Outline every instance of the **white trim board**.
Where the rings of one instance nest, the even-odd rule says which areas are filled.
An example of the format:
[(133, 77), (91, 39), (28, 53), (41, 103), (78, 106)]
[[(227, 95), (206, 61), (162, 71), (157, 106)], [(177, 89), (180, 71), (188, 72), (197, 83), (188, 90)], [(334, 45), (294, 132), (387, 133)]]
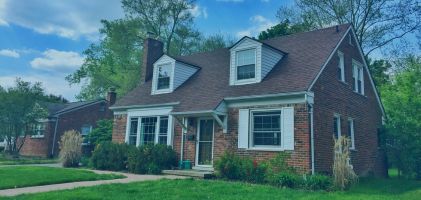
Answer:
[(355, 32), (351, 25), (350, 25), (346, 32), (344, 34), (341, 39), (337, 44), (333, 51), (332, 51), (330, 55), (319, 72), (310, 85), (308, 89), (309, 93), (311, 91), (314, 85), (321, 75), (329, 62), (336, 53), (339, 47), (342, 44), (343, 40), (349, 35), (347, 34), (351, 32), (354, 38), (356, 45), (364, 64), (364, 68), (366, 69), (368, 76), (374, 91), (377, 100), (383, 116), (386, 116), (385, 113), (384, 109), (379, 96), (370, 72), (363, 53), (362, 54), (362, 49), (360, 45), (357, 41), (358, 41), (356, 37)]

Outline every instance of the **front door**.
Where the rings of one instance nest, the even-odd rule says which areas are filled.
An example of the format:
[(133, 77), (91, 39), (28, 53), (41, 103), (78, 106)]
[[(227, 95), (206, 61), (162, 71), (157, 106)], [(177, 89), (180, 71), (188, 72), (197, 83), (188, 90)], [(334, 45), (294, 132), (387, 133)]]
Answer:
[(199, 119), (198, 128), (197, 138), (196, 153), (196, 166), (211, 167), (213, 163), (213, 147), (214, 127), (214, 123), (213, 119)]

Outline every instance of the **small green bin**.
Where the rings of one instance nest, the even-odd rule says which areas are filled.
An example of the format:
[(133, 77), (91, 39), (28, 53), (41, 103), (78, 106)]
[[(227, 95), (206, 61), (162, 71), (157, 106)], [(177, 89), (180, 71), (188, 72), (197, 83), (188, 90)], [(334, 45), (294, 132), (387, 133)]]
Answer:
[(181, 162), (180, 165), (180, 169), (191, 169), (191, 161), (189, 160), (185, 160)]

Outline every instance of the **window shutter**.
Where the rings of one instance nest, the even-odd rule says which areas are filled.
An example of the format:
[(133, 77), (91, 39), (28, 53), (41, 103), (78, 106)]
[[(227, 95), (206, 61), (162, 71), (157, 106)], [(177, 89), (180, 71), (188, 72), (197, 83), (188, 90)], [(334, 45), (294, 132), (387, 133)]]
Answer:
[(292, 107), (287, 107), (283, 108), (283, 141), (284, 149), (287, 150), (294, 150), (294, 108)]
[(238, 148), (248, 148), (249, 132), (249, 109), (239, 109), (238, 126)]

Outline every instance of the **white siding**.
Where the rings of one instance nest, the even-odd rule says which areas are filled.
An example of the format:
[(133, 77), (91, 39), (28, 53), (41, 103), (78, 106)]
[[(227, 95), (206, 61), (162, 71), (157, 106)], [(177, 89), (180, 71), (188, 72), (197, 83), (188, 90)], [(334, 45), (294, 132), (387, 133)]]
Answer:
[(283, 121), (283, 125), (282, 123), (283, 131), (283, 149), (286, 150), (294, 150), (294, 108), (292, 107), (286, 107), (282, 109)]
[(176, 61), (175, 63), (174, 84), (173, 90), (177, 89), (180, 85), (181, 85), (190, 77), (197, 71), (197, 68), (190, 66), (187, 65)]
[(261, 72), (261, 80), (263, 80), (266, 76), (281, 59), (282, 59), (283, 55), (276, 51), (268, 47), (263, 46), (262, 49), (262, 65)]

